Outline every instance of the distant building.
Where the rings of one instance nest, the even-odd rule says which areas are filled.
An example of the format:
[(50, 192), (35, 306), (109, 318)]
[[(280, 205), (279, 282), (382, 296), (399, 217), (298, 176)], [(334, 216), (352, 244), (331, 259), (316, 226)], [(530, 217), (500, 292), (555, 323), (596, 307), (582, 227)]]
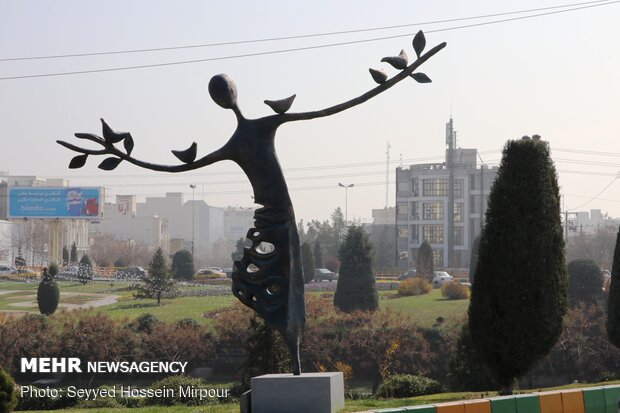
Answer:
[(563, 224), (564, 231), (568, 230), (568, 235), (569, 237), (580, 234), (584, 234), (591, 235), (596, 233), (598, 229), (611, 224), (614, 225), (620, 225), (620, 219), (613, 219), (602, 213), (601, 209), (591, 209), (590, 211), (570, 212), (562, 217), (564, 221)]
[(392, 269), (397, 266), (396, 253), (396, 207), (390, 207), (392, 208), (372, 209), (373, 223), (365, 226), (369, 234), (370, 239), (374, 246), (375, 256), (375, 269), (379, 271)]
[(233, 207), (229, 206), (224, 209), (224, 213), (223, 217), (224, 221), (224, 239), (228, 242), (232, 242), (234, 244), (241, 238), (245, 238), (247, 231), (254, 225), (254, 215), (255, 209), (250, 207)]
[(13, 250), (12, 245), (11, 222), (3, 220), (0, 220), (0, 264), (5, 265), (14, 265), (14, 260), (17, 254)]
[[(400, 268), (415, 268), (415, 262), (420, 244), (426, 239), (432, 246), (436, 268), (468, 268), (471, 246), (475, 237), (480, 233), (481, 219), (485, 212), (491, 185), (496, 176), (498, 167), (477, 166), (477, 150), (456, 148), (456, 133), (452, 130), (452, 120), (447, 125), (447, 140), (446, 161), (442, 163), (417, 164), (396, 169), (396, 215), (398, 264)], [(449, 207), (452, 202), (453, 206), (452, 214)], [(448, 238), (452, 227), (452, 239)]]

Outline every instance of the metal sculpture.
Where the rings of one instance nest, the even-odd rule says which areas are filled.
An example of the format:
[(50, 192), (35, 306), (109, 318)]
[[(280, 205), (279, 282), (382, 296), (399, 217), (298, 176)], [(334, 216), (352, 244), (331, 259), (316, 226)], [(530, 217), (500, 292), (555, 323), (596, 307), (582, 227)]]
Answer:
[[(274, 101), (264, 100), (277, 114), (255, 119), (246, 119), (237, 105), (237, 90), (233, 81), (224, 74), (216, 75), (210, 80), (208, 88), (211, 97), (220, 107), (233, 110), (237, 120), (237, 128), (224, 146), (197, 160), (197, 145), (194, 141), (188, 149), (172, 152), (183, 163), (178, 165), (160, 165), (142, 161), (131, 156), (135, 144), (130, 133), (113, 131), (102, 118), (102, 137), (86, 133), (75, 133), (77, 138), (94, 142), (104, 149), (87, 149), (62, 141), (56, 141), (68, 149), (81, 153), (70, 161), (69, 169), (82, 168), (90, 155), (113, 155), (100, 162), (99, 169), (113, 170), (124, 160), (143, 168), (157, 171), (180, 172), (196, 169), (224, 160), (231, 160), (238, 164), (248, 177), (253, 189), (255, 202), (263, 207), (256, 210), (254, 228), (249, 229), (247, 236), (252, 242), (251, 247), (245, 249), (242, 259), (235, 262), (232, 277), (232, 289), (235, 296), (246, 305), (252, 308), (270, 325), (279, 330), (285, 339), (291, 356), (293, 374), (297, 375), (301, 373), (299, 350), (300, 337), (305, 324), (304, 283), (300, 253), (300, 247), (293, 207), (285, 180), (275, 151), (274, 142), (276, 131), (284, 123), (329, 116), (358, 105), (385, 91), (409, 76), (420, 83), (428, 83), (432, 81), (425, 73), (413, 73), (417, 68), (447, 45), (443, 42), (422, 55), (426, 42), (422, 30), (414, 36), (413, 47), (418, 59), (410, 65), (404, 50), (397, 56), (381, 59), (401, 71), (390, 79), (382, 70), (369, 69), (372, 77), (379, 85), (354, 99), (322, 110), (300, 113), (287, 113), (296, 96)], [(124, 151), (114, 145), (123, 141)]]

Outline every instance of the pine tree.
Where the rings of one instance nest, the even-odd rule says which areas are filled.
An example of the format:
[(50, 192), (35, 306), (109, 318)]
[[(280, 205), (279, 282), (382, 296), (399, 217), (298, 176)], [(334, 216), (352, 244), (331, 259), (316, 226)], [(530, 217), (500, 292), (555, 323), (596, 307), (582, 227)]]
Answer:
[(93, 279), (93, 273), (92, 264), (88, 255), (84, 254), (80, 260), (78, 268), (78, 272), (77, 277), (78, 277), (78, 281), (84, 285)]
[(142, 284), (138, 285), (138, 290), (134, 297), (138, 298), (156, 298), (158, 306), (161, 301), (162, 294), (176, 292), (175, 282), (170, 276), (162, 250), (158, 247), (149, 265), (149, 270), (148, 274), (144, 275), (142, 279)]
[(344, 312), (352, 312), (356, 310), (371, 311), (376, 311), (378, 307), (378, 298), (373, 271), (373, 248), (364, 229), (354, 225), (349, 228), (340, 249), (340, 273), (334, 298), (334, 305)]
[(68, 264), (69, 262), (69, 251), (66, 246), (63, 246), (62, 255), (62, 262), (63, 266)]
[(193, 256), (191, 252), (187, 250), (178, 250), (173, 256), (171, 268), (173, 278), (177, 279), (186, 280), (192, 280), (195, 273), (195, 269), (194, 265)]
[(304, 282), (307, 283), (311, 282), (314, 277), (315, 265), (314, 256), (311, 245), (307, 242), (304, 242), (301, 246), (301, 253), (302, 265), (304, 276)]
[(73, 264), (77, 264), (78, 260), (77, 247), (75, 242), (73, 242), (71, 247), (70, 258), (70, 263)]
[(49, 273), (47, 268), (43, 268), (42, 280), (39, 284), (37, 291), (37, 302), (40, 313), (48, 316), (53, 314), (58, 307), (60, 296), (59, 286), (58, 285), (54, 278), (58, 271), (57, 266), (52, 262)]
[(236, 245), (236, 249), (231, 255), (232, 260), (233, 262), (242, 260), (244, 249), (247, 245), (248, 246), (252, 244), (247, 239), (242, 237), (237, 241)]
[(313, 248), (314, 258), (314, 263), (316, 268), (324, 268), (323, 263), (323, 259), (322, 255), (321, 246), (319, 240), (317, 239), (314, 244)]
[(555, 169), (551, 160), (548, 143), (539, 140), (524, 139), (517, 141), (509, 141), (504, 148), (502, 160), (489, 199), (485, 228), (481, 237), (478, 262), (469, 310), (469, 323), (472, 339), (480, 355), (504, 393), (511, 393), (514, 380), (524, 374), (552, 348), (561, 333), (562, 319), (567, 307), (567, 285), (563, 236), (560, 215), (560, 198)]
[(18, 250), (17, 256), (15, 259), (15, 266), (18, 267), (23, 267), (27, 265), (26, 261), (22, 255), (22, 253), (21, 246)]
[(607, 318), (607, 332), (609, 339), (616, 347), (620, 348), (620, 228), (619, 230), (616, 241), (614, 253), (609, 291)]
[(432, 247), (428, 241), (424, 240), (421, 244), (418, 250), (417, 259), (416, 270), (418, 276), (423, 277), (430, 282), (434, 279), (434, 260)]

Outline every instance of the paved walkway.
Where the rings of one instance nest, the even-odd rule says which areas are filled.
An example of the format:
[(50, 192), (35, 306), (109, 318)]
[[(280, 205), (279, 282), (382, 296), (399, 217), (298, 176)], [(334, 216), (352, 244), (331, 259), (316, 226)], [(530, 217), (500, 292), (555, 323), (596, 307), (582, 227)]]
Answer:
[[(116, 303), (119, 297), (118, 295), (80, 292), (61, 292), (61, 301), (58, 308), (76, 309), (79, 308), (94, 308)], [(17, 307), (15, 311), (11, 310), (0, 310), (0, 312), (7, 312), (32, 313), (35, 311), (20, 310), (19, 307), (37, 307), (36, 297), (36, 293), (31, 290), (6, 290), (4, 291), (0, 291), (0, 295), (12, 293), (23, 293), (23, 295), (14, 298), (24, 299), (25, 300), (12, 303), (8, 303), (8, 306)], [(63, 297), (72, 297), (70, 296), (92, 297), (93, 299), (80, 304), (67, 303), (63, 303)]]

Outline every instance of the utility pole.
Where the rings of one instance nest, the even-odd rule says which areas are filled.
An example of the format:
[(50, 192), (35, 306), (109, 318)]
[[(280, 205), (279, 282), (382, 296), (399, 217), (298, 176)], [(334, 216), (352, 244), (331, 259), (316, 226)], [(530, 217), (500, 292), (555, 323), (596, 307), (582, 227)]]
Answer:
[(387, 209), (389, 205), (389, 164), (390, 156), (389, 151), (391, 147), (388, 140), (386, 150), (386, 186), (385, 205), (385, 209)]

